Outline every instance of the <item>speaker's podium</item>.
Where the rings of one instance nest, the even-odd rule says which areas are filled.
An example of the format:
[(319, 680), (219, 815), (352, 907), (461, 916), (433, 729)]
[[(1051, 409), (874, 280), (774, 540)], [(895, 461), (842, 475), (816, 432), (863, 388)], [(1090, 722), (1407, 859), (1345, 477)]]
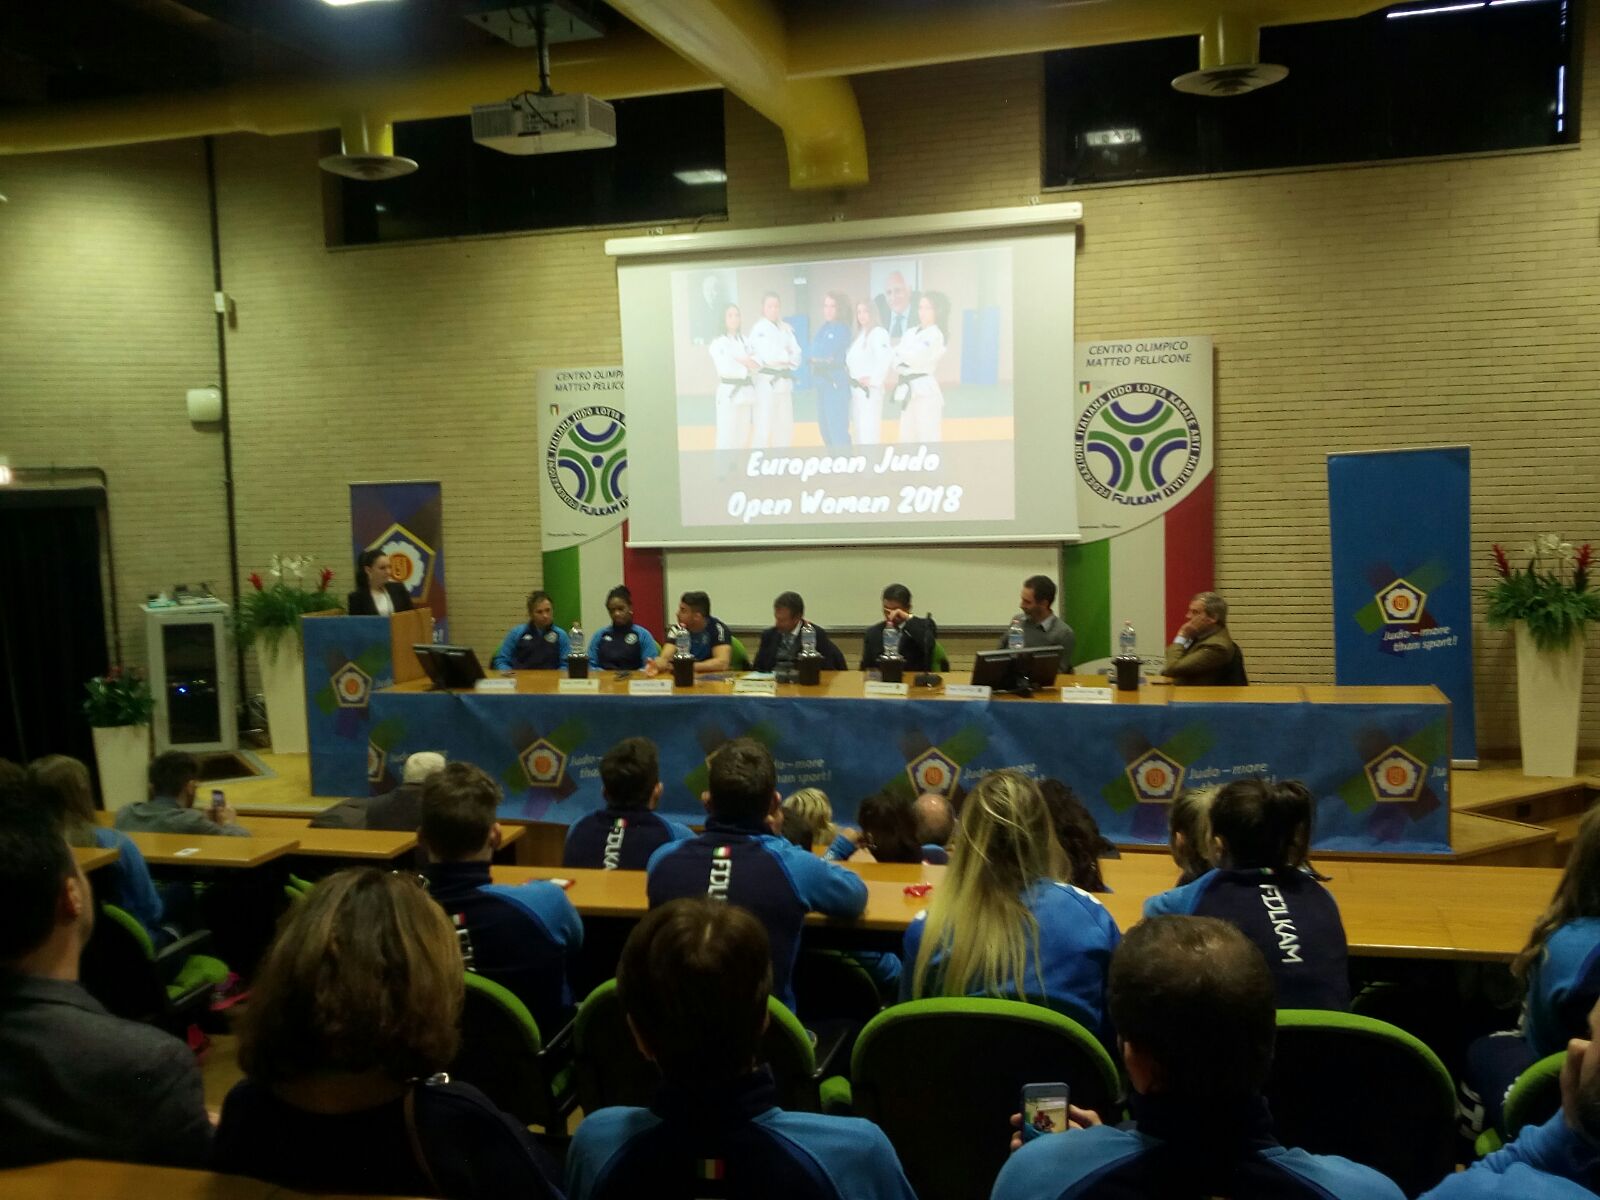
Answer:
[(384, 745), (394, 734), (372, 727), (368, 705), (373, 690), (423, 677), (424, 671), (412, 646), (433, 641), (432, 609), (423, 606), (387, 617), (310, 614), (302, 617), (304, 649), (307, 724), (313, 796), (348, 797), (386, 792), (398, 784), (398, 768), (391, 771)]

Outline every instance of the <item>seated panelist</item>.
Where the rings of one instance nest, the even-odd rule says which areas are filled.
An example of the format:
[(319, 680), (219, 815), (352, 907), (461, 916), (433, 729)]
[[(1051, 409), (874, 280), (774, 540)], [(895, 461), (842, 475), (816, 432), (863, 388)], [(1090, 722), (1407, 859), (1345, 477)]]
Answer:
[(347, 595), (347, 608), (350, 616), (390, 616), (397, 612), (411, 611), (413, 605), (409, 592), (404, 585), (393, 580), (389, 556), (382, 549), (368, 549), (357, 558), (357, 589)]
[[(691, 591), (682, 595), (676, 616), (677, 623), (689, 632), (689, 647), (695, 660), (695, 673), (727, 672), (730, 668), (732, 659), (732, 636), (726, 625), (711, 614), (709, 597), (705, 592)], [(652, 674), (659, 670), (670, 671), (677, 644), (670, 638), (665, 638), (656, 662), (645, 669)]]
[(606, 605), (612, 624), (594, 634), (588, 649), (590, 667), (600, 670), (638, 670), (653, 662), (659, 653), (659, 647), (649, 631), (633, 623), (631, 592), (625, 585), (618, 585), (608, 593)]
[(934, 649), (938, 630), (931, 618), (918, 618), (911, 615), (912, 597), (908, 588), (898, 583), (886, 586), (882, 593), (882, 609), (884, 620), (866, 630), (861, 670), (869, 670), (876, 666), (883, 653), (885, 628), (892, 625), (901, 630), (899, 653), (905, 661), (906, 670), (929, 671), (933, 669)]
[[(774, 600), (774, 625), (763, 632), (752, 666), (755, 671), (768, 672), (792, 667), (801, 650), (801, 628), (805, 624), (803, 599), (797, 592), (785, 591)], [(823, 658), (823, 669), (842, 670), (847, 667), (843, 654), (820, 626), (810, 623), (816, 634), (816, 649)]]
[(1201, 686), (1238, 686), (1246, 683), (1240, 653), (1227, 628), (1228, 603), (1215, 592), (1202, 592), (1193, 597), (1187, 610), (1186, 619), (1167, 649), (1164, 672), (1175, 684)]
[(528, 623), (513, 628), (506, 636), (493, 658), (492, 665), (494, 669), (559, 669), (563, 667), (570, 649), (569, 635), (554, 623), (553, 602), (547, 592), (535, 589), (527, 598)]

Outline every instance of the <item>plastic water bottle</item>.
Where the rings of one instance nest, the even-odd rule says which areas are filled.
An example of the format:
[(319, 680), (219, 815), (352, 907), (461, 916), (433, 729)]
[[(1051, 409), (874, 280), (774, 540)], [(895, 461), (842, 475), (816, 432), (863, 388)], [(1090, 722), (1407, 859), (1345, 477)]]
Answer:
[(1020, 614), (1012, 618), (1007, 634), (1007, 649), (1014, 651), (1023, 649), (1024, 643), (1023, 616)]
[(574, 621), (569, 632), (570, 645), (569, 653), (576, 654), (580, 647), (584, 647), (584, 633), (580, 621)]
[(673, 626), (668, 632), (668, 636), (674, 643), (674, 653), (672, 661), (674, 684), (678, 687), (692, 687), (695, 683), (695, 663), (689, 631), (680, 624)]
[(899, 657), (899, 648), (902, 634), (900, 628), (892, 624), (887, 624), (884, 629), (883, 638), (883, 653), (885, 657)]
[(588, 661), (581, 622), (575, 620), (570, 629), (569, 636), (570, 641), (566, 664), (568, 677), (575, 679), (583, 679), (588, 677)]
[(1128, 658), (1137, 657), (1135, 629), (1131, 621), (1125, 621), (1119, 635), (1119, 652), (1122, 657)]
[(802, 655), (811, 656), (817, 654), (817, 637), (815, 627), (806, 621), (801, 627), (800, 635), (801, 651)]

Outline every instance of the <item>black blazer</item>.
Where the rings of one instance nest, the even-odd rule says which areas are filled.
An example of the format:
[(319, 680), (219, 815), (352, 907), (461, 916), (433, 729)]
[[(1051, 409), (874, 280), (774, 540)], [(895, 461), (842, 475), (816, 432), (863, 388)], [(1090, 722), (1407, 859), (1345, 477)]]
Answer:
[[(781, 636), (774, 625), (764, 631), (752, 666), (755, 671), (768, 672), (774, 670), (777, 662), (777, 654)], [(813, 624), (817, 634), (817, 649), (823, 658), (823, 670), (844, 670), (847, 666), (844, 656), (822, 628)]]
[[(347, 595), (347, 607), (349, 615), (358, 615), (373, 616), (378, 615), (369, 589), (362, 588)], [(398, 582), (390, 581), (385, 586), (396, 612), (410, 611), (413, 606), (408, 590)]]

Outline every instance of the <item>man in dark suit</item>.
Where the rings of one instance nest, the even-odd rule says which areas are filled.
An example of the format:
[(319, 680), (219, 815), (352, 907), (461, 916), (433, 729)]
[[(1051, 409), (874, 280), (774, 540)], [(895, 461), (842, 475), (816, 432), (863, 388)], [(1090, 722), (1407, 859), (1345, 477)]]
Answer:
[(1214, 592), (1202, 592), (1193, 597), (1188, 608), (1185, 621), (1167, 650), (1164, 672), (1175, 684), (1198, 686), (1236, 686), (1245, 682), (1240, 653), (1226, 626), (1228, 606), (1224, 599)]
[(348, 615), (366, 616), (381, 615), (386, 616), (411, 610), (413, 606), (409, 592), (404, 585), (393, 580), (389, 556), (380, 549), (369, 549), (360, 555), (357, 561), (360, 586), (347, 596)]
[(860, 669), (864, 671), (876, 667), (884, 652), (885, 629), (892, 626), (900, 630), (899, 653), (904, 660), (906, 670), (922, 672), (935, 670), (937, 628), (931, 618), (918, 618), (911, 615), (912, 597), (908, 588), (898, 583), (886, 586), (882, 594), (883, 621), (866, 630)]
[[(801, 628), (804, 624), (804, 600), (797, 592), (785, 591), (774, 600), (774, 625), (763, 632), (753, 665), (755, 671), (771, 672), (783, 668), (792, 668), (801, 648)], [(810, 623), (816, 634), (816, 649), (823, 658), (823, 670), (846, 670), (845, 657), (821, 627)]]
[(204, 1105), (201, 1074), (187, 1045), (153, 1027), (111, 1016), (79, 983), (79, 959), (94, 926), (94, 907), (90, 889), (45, 801), (29, 783), (0, 785), (0, 966), (0, 1169), (66, 1158), (93, 1158), (189, 1167), (204, 1167), (209, 1156), (211, 1127)]
[(885, 281), (885, 291), (875, 298), (880, 322), (888, 332), (892, 346), (898, 343), (902, 335), (917, 326), (917, 308), (920, 294), (910, 288), (901, 272), (893, 271)]

